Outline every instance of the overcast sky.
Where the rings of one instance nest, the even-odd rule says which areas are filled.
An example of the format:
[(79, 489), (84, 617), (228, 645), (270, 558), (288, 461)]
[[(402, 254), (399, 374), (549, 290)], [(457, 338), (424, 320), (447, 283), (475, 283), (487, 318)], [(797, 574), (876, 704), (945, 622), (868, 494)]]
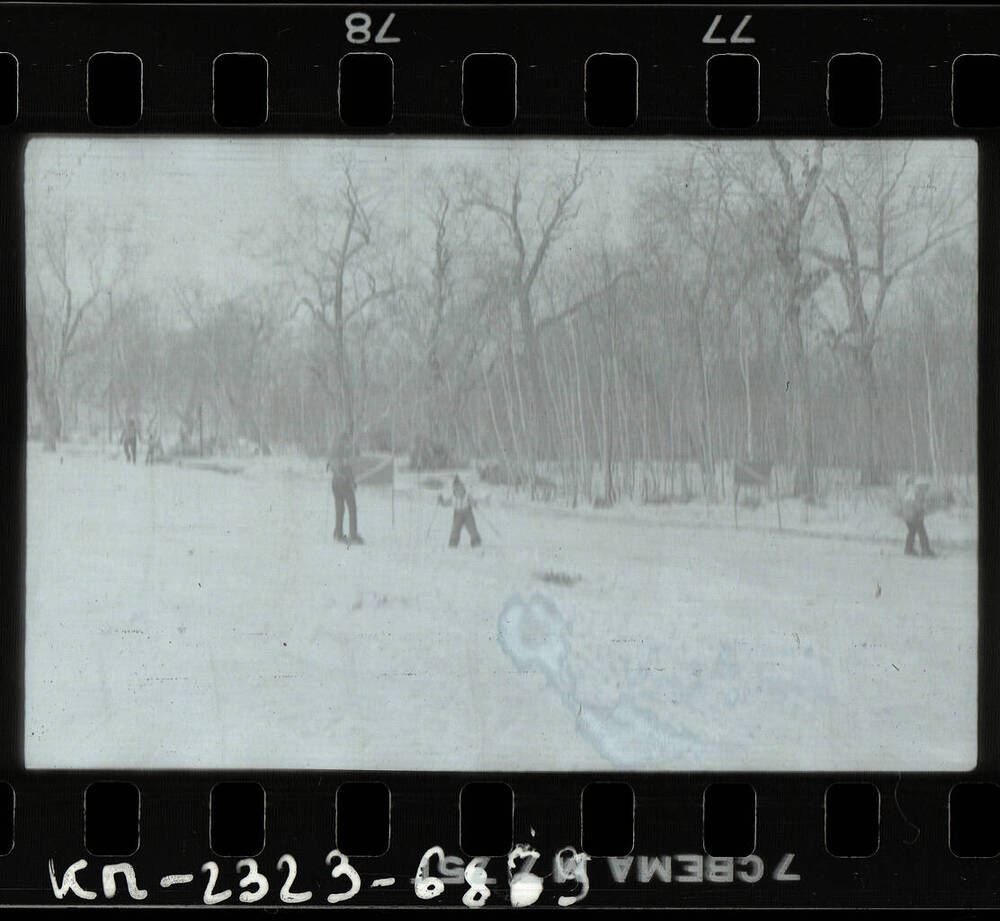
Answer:
[[(90, 219), (117, 226), (146, 252), (137, 279), (144, 290), (182, 278), (198, 279), (207, 290), (225, 296), (257, 279), (266, 280), (274, 274), (273, 266), (248, 254), (245, 241), (252, 236), (267, 238), (269, 226), (285, 214), (294, 196), (339, 180), (333, 171), (345, 156), (354, 164), (358, 187), (366, 198), (381, 201), (380, 214), (391, 222), (423, 226), (415, 217), (425, 190), (425, 170), (463, 164), (496, 173), (511, 156), (517, 156), (529, 181), (568, 172), (579, 149), (590, 169), (580, 195), (581, 213), (573, 232), (607, 235), (611, 242), (621, 242), (627, 230), (637, 183), (660, 164), (680, 161), (690, 155), (690, 142), (672, 139), (606, 140), (503, 140), (382, 138), (376, 139), (79, 138), (44, 137), (31, 140), (26, 150), (25, 189), (28, 236), (37, 218), (69, 208), (69, 214), (85, 225)], [(916, 141), (910, 158), (915, 172), (934, 159), (947, 158), (957, 164), (971, 188), (976, 182), (977, 147), (972, 141)]]

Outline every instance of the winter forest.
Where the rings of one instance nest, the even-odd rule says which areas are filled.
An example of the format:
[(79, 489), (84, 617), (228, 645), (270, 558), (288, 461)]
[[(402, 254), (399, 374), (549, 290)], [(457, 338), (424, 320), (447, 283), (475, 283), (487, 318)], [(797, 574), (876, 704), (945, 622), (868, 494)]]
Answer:
[[(36, 140), (29, 151), (28, 325), (30, 436), (48, 445), (84, 436), (114, 442), (129, 415), (161, 438), (165, 451), (326, 454), (338, 432), (353, 436), (358, 449), (409, 455), (416, 468), (475, 462), (512, 487), (539, 485), (555, 501), (607, 504), (725, 498), (732, 485), (734, 459), (777, 464), (781, 492), (809, 499), (822, 495), (833, 474), (863, 487), (890, 484), (901, 470), (962, 479), (964, 493), (973, 492), (976, 455), (976, 159), (974, 145), (928, 142), (679, 142), (478, 144), (414, 141), (405, 145), (312, 143), (300, 164), (276, 142), (263, 156), (237, 144), (183, 142), (175, 159), (166, 141), (154, 165), (129, 142), (50, 145)], [(205, 187), (182, 224), (169, 206), (175, 186), (242, 162), (253, 163), (239, 189)], [(178, 237), (193, 235), (219, 262), (193, 271)], [(253, 203), (263, 174), (269, 186), (267, 201)]]
[(27, 364), (25, 758), (29, 768), (262, 768), (390, 770), (967, 770), (976, 763), (978, 603), (977, 354), (977, 147), (970, 142), (409, 139), (33, 138), (25, 150)]

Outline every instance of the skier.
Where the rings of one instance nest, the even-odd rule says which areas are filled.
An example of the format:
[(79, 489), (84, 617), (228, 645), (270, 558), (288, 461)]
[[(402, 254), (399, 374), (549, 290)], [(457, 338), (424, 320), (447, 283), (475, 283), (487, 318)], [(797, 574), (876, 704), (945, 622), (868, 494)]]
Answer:
[(471, 541), (471, 546), (475, 547), (481, 545), (481, 540), (476, 524), (472, 509), (475, 503), (457, 474), (453, 481), (453, 492), (451, 497), (438, 496), (438, 503), (445, 506), (452, 505), (454, 510), (452, 527), (449, 539), (449, 548), (458, 546), (463, 528), (468, 530)]
[[(334, 536), (336, 541), (349, 544), (363, 544), (364, 542), (357, 530), (357, 513), (355, 491), (356, 485), (350, 460), (350, 439), (342, 436), (335, 449), (334, 456), (327, 464), (327, 471), (333, 470), (332, 489), (334, 497), (336, 518)], [(343, 524), (345, 505), (349, 516), (349, 534), (345, 537), (343, 530)]]
[(152, 465), (156, 460), (158, 456), (162, 456), (163, 452), (162, 443), (156, 432), (155, 428), (150, 427), (147, 437), (147, 450), (145, 460), (145, 465)]
[(921, 549), (921, 554), (926, 557), (934, 557), (935, 553), (931, 550), (927, 533), (924, 524), (924, 517), (928, 510), (927, 503), (929, 483), (916, 481), (912, 476), (906, 478), (906, 486), (901, 511), (903, 519), (907, 527), (907, 534), (904, 550), (905, 555), (917, 555), (914, 546), (915, 538), (919, 538)]
[(135, 418), (129, 417), (122, 435), (121, 443), (124, 447), (126, 458), (126, 462), (136, 463), (138, 434), (137, 424)]

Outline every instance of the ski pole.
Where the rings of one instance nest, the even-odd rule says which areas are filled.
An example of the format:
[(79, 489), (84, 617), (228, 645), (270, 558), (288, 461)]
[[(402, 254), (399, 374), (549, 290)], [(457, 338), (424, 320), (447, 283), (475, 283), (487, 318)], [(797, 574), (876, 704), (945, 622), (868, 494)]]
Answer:
[(432, 511), (432, 515), (425, 535), (425, 540), (429, 538), (431, 530), (436, 519), (437, 510), (439, 503), (435, 503), (435, 505)]

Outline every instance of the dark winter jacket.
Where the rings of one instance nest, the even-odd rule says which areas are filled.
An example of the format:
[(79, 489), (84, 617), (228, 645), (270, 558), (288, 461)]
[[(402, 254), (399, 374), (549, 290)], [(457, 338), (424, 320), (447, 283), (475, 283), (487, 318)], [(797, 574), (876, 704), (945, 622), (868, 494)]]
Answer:
[(356, 486), (352, 467), (349, 460), (345, 458), (335, 458), (327, 467), (333, 471), (332, 484), (332, 489), (334, 493), (342, 493), (354, 490)]
[(926, 510), (926, 501), (929, 484), (922, 482), (909, 481), (905, 490), (901, 510), (905, 522), (918, 521), (923, 518)]

